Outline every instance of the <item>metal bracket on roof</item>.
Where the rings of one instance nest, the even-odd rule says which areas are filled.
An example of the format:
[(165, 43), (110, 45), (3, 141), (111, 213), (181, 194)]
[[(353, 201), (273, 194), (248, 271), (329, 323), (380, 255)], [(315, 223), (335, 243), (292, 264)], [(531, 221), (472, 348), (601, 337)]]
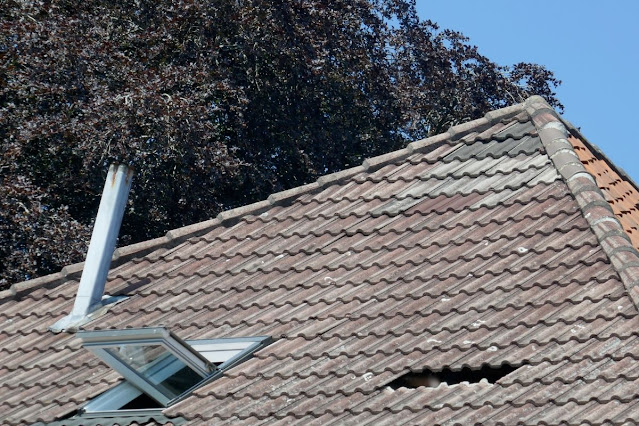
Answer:
[(48, 328), (51, 332), (58, 333), (63, 331), (70, 332), (76, 332), (83, 325), (103, 315), (113, 306), (129, 298), (128, 296), (114, 296), (104, 295), (101, 302), (93, 308), (92, 312), (87, 315), (68, 315), (62, 318), (53, 325)]
[(112, 164), (109, 169), (99, 206), (83, 270), (72, 312), (54, 324), (49, 329), (55, 332), (76, 330), (81, 325), (96, 317), (99, 312), (103, 313), (106, 307), (123, 299), (114, 301), (104, 298), (104, 290), (110, 265), (131, 186), (133, 175), (133, 169), (125, 165)]

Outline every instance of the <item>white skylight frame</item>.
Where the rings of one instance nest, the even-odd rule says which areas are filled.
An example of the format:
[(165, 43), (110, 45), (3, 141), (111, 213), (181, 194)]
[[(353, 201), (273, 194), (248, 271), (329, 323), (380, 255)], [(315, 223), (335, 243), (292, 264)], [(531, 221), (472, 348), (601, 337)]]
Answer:
[(158, 412), (162, 409), (151, 408), (130, 410), (124, 410), (115, 408), (124, 406), (139, 396), (145, 394), (126, 380), (116, 386), (97, 396), (80, 409), (79, 412), (82, 417), (95, 418), (124, 415), (139, 415), (150, 412)]
[[(223, 371), (251, 357), (254, 352), (272, 341), (270, 337), (265, 336), (183, 341), (163, 327), (117, 330), (83, 331), (77, 333), (83, 342), (83, 346), (92, 352), (125, 378), (124, 382), (93, 399), (80, 410), (82, 416), (97, 417), (108, 415), (135, 414), (157, 410), (152, 408), (136, 409), (119, 409), (144, 393), (155, 400), (163, 407), (167, 407), (189, 395), (193, 390), (222, 376)], [(181, 369), (164, 371), (152, 365), (149, 369), (152, 375), (148, 378), (141, 374), (125, 360), (113, 353), (113, 349), (124, 345), (143, 346), (160, 346), (184, 365), (200, 375), (202, 379), (191, 387), (177, 395), (170, 395), (158, 388), (151, 380), (154, 374), (168, 377)], [(170, 360), (168, 367), (178, 363)], [(160, 358), (159, 365), (164, 361)]]
[[(134, 368), (121, 357), (116, 356), (113, 352), (114, 348), (128, 346), (140, 348), (158, 346), (163, 348), (168, 354), (172, 355), (179, 361), (199, 375), (203, 379), (209, 375), (214, 368), (208, 361), (166, 329), (161, 327), (154, 328), (89, 331), (79, 332), (78, 336), (83, 340), (83, 346), (91, 351), (113, 369), (117, 371), (132, 384), (164, 406), (168, 405), (171, 400), (175, 399), (176, 395), (170, 395), (167, 391), (163, 391), (147, 377)], [(174, 373), (177, 371), (167, 370), (162, 371), (162, 365), (151, 365), (151, 369), (155, 368), (159, 371), (149, 373), (156, 377), (160, 374)], [(180, 366), (163, 355), (159, 361), (168, 363), (166, 367), (174, 370)]]

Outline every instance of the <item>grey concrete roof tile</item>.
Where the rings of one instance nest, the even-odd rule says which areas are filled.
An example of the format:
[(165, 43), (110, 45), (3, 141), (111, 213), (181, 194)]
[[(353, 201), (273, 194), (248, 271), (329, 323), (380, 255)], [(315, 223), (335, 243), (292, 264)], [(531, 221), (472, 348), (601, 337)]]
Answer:
[[(638, 410), (632, 399), (639, 373), (634, 366), (639, 355), (636, 306), (628, 289), (637, 272), (627, 266), (637, 259), (612, 221), (617, 195), (605, 196), (585, 187), (594, 183), (572, 151), (557, 151), (564, 134), (557, 117), (539, 97), (523, 105), (489, 114), (484, 119), (454, 128), (448, 133), (411, 144), (407, 149), (370, 160), (360, 167), (319, 179), (318, 183), (271, 196), (271, 200), (220, 214), (220, 219), (169, 232), (166, 237), (118, 250), (106, 290), (130, 297), (87, 326), (98, 329), (166, 325), (183, 339), (269, 335), (277, 340), (250, 359), (164, 412), (204, 423), (398, 423), (555, 422), (572, 418), (594, 422), (631, 418)], [(15, 286), (19, 297), (2, 299), (0, 314), (0, 388), (11, 391), (0, 400), (0, 408), (10, 422), (52, 420), (69, 413), (119, 380), (118, 376), (92, 358), (73, 335), (48, 333), (47, 326), (70, 310), (82, 265), (74, 266), (71, 281), (62, 274)], [(527, 363), (495, 384), (488, 383), (393, 390), (386, 385), (409, 371), (499, 365)]]

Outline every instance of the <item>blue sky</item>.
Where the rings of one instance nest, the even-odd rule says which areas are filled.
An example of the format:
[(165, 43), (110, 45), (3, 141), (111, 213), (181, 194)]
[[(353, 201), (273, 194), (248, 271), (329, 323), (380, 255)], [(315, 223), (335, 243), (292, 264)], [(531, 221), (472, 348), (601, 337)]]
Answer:
[(636, 136), (639, 132), (630, 130), (632, 126), (639, 124), (639, 25), (639, 1), (613, 0), (608, 2), (587, 0), (541, 0), (524, 2), (497, 0), (480, 1), (462, 0), (447, 0), (443, 1), (417, 0), (418, 11), (422, 19), (431, 19), (442, 27), (461, 31), (477, 46), (482, 54), (501, 65), (511, 65), (518, 62), (530, 62), (546, 65), (563, 83), (557, 90), (558, 97), (565, 107), (564, 117), (573, 123), (589, 141), (599, 146), (614, 163), (624, 169), (635, 181), (639, 183), (639, 144)]

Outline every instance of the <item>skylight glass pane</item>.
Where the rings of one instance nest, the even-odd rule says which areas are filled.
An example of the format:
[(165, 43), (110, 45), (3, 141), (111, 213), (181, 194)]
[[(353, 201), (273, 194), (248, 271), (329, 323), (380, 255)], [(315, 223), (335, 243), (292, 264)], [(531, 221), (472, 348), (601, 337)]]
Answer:
[[(188, 392), (203, 384), (221, 377), (223, 372), (249, 358), (257, 350), (271, 343), (272, 339), (266, 336), (246, 337), (183, 341), (164, 327), (134, 329), (78, 331), (78, 336), (83, 340), (83, 346), (92, 352), (124, 377), (126, 381), (101, 395), (81, 409), (81, 416), (96, 418), (105, 413), (136, 413), (161, 406), (166, 407), (188, 396)], [(141, 392), (148, 396), (141, 398)]]
[(121, 360), (152, 384), (161, 392), (170, 399), (177, 397), (201, 381), (203, 377), (176, 357), (162, 345), (123, 344), (106, 349), (107, 352)]
[(112, 354), (117, 356), (123, 360), (137, 371), (143, 373), (167, 356), (168, 352), (162, 345), (147, 345), (143, 346), (131, 344), (125, 344), (120, 346), (116, 346), (111, 350)]

